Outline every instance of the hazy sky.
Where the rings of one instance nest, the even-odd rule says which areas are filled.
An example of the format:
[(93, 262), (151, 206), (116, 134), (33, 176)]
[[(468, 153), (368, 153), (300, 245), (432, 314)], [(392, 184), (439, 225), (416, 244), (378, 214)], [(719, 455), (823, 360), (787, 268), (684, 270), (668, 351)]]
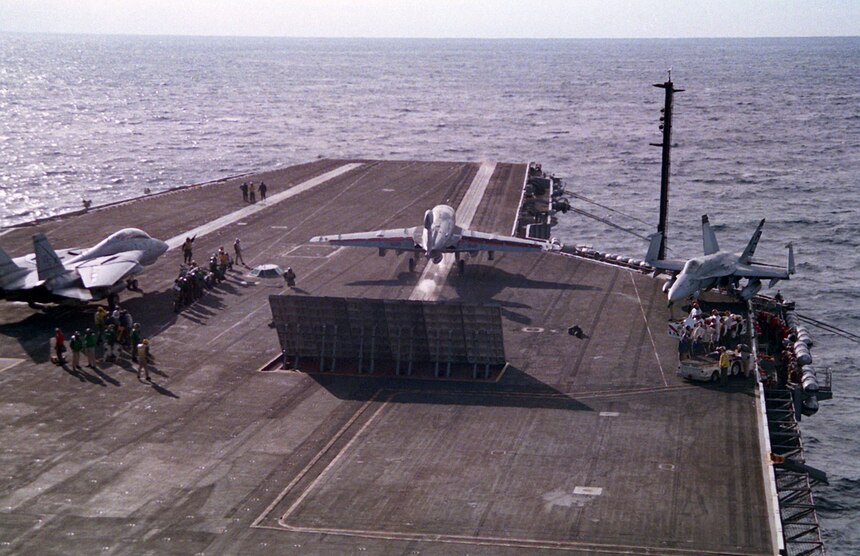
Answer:
[(267, 0), (0, 0), (0, 31), (76, 33), (321, 37), (464, 37), (487, 38), (626, 38), (803, 36), (860, 35), (860, 0), (472, 0), (313, 0), (307, 1)]

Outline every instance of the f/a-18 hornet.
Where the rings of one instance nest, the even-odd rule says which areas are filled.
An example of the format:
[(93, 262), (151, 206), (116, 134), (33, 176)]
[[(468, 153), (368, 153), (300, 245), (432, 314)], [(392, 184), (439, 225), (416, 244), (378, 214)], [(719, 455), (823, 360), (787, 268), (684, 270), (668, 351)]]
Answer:
[(135, 228), (125, 228), (114, 233), (90, 249), (68, 249), (57, 252), (52, 248), (44, 234), (33, 235), (34, 254), (12, 259), (0, 248), (0, 298), (15, 301), (25, 301), (32, 305), (36, 303), (78, 304), (99, 300), (117, 294), (127, 286), (127, 280), (144, 271), (144, 267), (153, 264), (169, 247), (165, 242), (151, 237), (143, 231)]
[(441, 204), (425, 212), (423, 226), (312, 237), (309, 242), (326, 243), (333, 245), (378, 248), (380, 256), (384, 256), (389, 249), (398, 253), (406, 252), (410, 254), (409, 263), (409, 270), (414, 272), (417, 255), (424, 254), (427, 259), (437, 264), (442, 262), (444, 253), (454, 253), (461, 273), (464, 269), (465, 261), (459, 256), (467, 252), (472, 258), (482, 251), (487, 251), (489, 260), (493, 260), (495, 251), (525, 252), (556, 251), (561, 248), (557, 243), (531, 240), (474, 231), (457, 226), (454, 208)]
[(762, 287), (762, 279), (770, 279), (768, 287), (772, 287), (780, 280), (789, 279), (795, 272), (793, 245), (788, 243), (788, 267), (784, 268), (752, 261), (765, 221), (761, 220), (742, 254), (720, 251), (716, 237), (710, 226), (707, 215), (702, 215), (702, 221), (704, 256), (693, 258), (686, 261), (662, 259), (657, 259), (662, 236), (659, 232), (650, 236), (650, 244), (645, 261), (659, 271), (669, 271), (675, 274), (664, 286), (664, 291), (668, 292), (669, 307), (676, 301), (692, 296), (697, 296), (703, 291), (716, 286), (737, 288), (741, 279), (747, 279), (747, 284), (740, 290), (740, 298), (747, 300), (754, 296)]

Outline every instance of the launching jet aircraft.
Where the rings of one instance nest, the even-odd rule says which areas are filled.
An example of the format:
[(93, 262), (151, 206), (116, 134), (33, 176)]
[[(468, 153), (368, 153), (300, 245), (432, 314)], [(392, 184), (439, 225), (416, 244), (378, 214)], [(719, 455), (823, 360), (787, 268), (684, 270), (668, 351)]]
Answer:
[(443, 253), (454, 253), (461, 273), (464, 269), (465, 261), (459, 258), (461, 253), (467, 253), (474, 257), (481, 251), (487, 251), (489, 260), (493, 260), (495, 251), (529, 251), (534, 252), (559, 250), (560, 246), (554, 243), (530, 240), (468, 230), (457, 226), (455, 220), (455, 210), (451, 207), (443, 204), (425, 212), (423, 226), (415, 227), (313, 237), (309, 242), (324, 243), (335, 245), (377, 248), (380, 256), (384, 256), (388, 250), (410, 253), (409, 268), (412, 272), (415, 267), (415, 256), (423, 253), (427, 259), (437, 264), (443, 261)]
[(168, 245), (138, 229), (128, 228), (116, 232), (93, 247), (85, 250), (69, 249), (55, 252), (44, 235), (40, 233), (33, 236), (34, 254), (12, 259), (0, 248), (0, 299), (38, 303), (74, 304), (100, 300), (116, 294), (127, 286), (125, 280), (140, 273), (168, 249)]
[(657, 259), (662, 236), (659, 232), (650, 236), (650, 244), (645, 261), (655, 269), (673, 272), (675, 276), (663, 287), (668, 293), (669, 305), (690, 296), (697, 296), (703, 291), (715, 286), (729, 286), (736, 287), (741, 279), (746, 278), (747, 282), (740, 292), (741, 298), (747, 300), (754, 296), (762, 287), (761, 279), (770, 279), (769, 287), (773, 287), (779, 280), (788, 279), (795, 273), (793, 246), (788, 243), (788, 269), (752, 261), (765, 221), (761, 220), (743, 253), (738, 254), (720, 250), (714, 233), (710, 226), (707, 215), (702, 215), (704, 256), (691, 259), (687, 261)]

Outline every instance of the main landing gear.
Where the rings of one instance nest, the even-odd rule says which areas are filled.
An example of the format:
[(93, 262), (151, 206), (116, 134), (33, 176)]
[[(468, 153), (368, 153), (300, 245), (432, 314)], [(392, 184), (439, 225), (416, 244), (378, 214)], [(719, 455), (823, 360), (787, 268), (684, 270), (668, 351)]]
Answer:
[(416, 261), (414, 257), (410, 257), (408, 260), (408, 264), (409, 272), (414, 272), (416, 267)]
[(465, 272), (465, 260), (459, 259), (457, 262), (459, 273), (462, 276)]

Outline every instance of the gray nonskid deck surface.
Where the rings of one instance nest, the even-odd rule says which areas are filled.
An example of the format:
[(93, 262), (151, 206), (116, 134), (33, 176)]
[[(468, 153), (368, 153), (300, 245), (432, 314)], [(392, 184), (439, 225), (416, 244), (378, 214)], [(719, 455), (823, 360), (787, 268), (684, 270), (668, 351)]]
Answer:
[[(418, 283), (403, 257), (378, 257), (376, 251), (305, 245), (313, 235), (419, 224), (425, 210), (440, 201), (457, 205), (478, 173), (479, 164), (357, 161), (363, 165), (256, 214), (197, 238), (194, 257), (201, 258), (241, 236), (248, 264), (269, 262), (297, 269), (300, 290), (288, 294), (279, 281), (256, 280), (239, 273), (179, 315), (172, 313), (170, 288), (182, 255), (172, 250), (140, 278), (146, 294), (125, 296), (123, 303), (154, 337), (155, 386), (141, 385), (127, 361), (76, 376), (48, 363), (48, 340), (55, 325), (71, 330), (89, 325), (93, 313), (59, 309), (43, 314), (18, 305), (4, 305), (0, 324), (2, 481), (0, 485), (0, 552), (13, 554), (268, 553), (494, 554), (567, 550), (580, 553), (763, 554), (772, 552), (755, 425), (755, 401), (750, 387), (737, 383), (727, 390), (685, 383), (675, 376), (676, 348), (665, 332), (668, 315), (658, 283), (646, 276), (561, 255), (502, 255), (468, 260), (466, 275), (449, 274), (438, 298), (498, 303), (503, 311), (508, 366), (498, 383), (436, 381), (258, 371), (278, 350), (267, 299), (270, 294), (355, 296), (408, 299)], [(0, 243), (13, 257), (24, 253), (35, 230), (45, 231), (57, 248), (91, 244), (118, 227), (137, 225), (157, 237), (172, 237), (243, 207), (237, 185), (245, 178), (150, 198), (6, 233)], [(498, 164), (473, 221), (475, 229), (509, 233), (526, 166)], [(351, 162), (326, 160), (266, 174), (270, 196)], [(581, 340), (565, 334), (571, 324), (579, 324), (588, 336)]]

